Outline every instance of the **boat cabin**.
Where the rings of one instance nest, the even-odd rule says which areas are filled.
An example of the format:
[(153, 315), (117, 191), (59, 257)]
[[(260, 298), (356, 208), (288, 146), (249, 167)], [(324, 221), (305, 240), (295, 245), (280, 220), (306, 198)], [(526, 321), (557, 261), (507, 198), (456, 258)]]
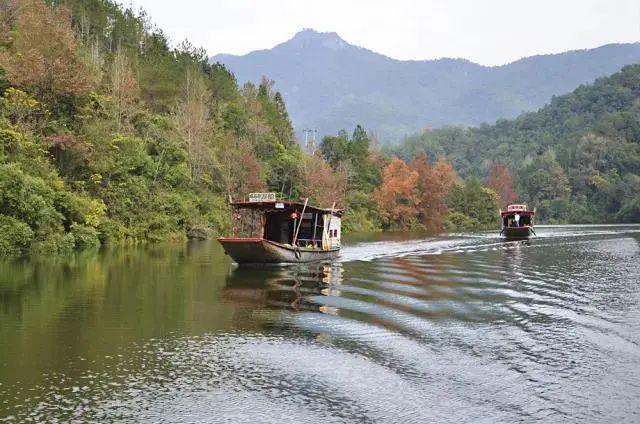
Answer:
[(233, 238), (238, 239), (246, 238), (251, 239), (259, 238), (280, 244), (302, 248), (325, 250), (339, 249), (341, 237), (341, 217), (344, 212), (340, 209), (325, 209), (309, 205), (308, 202), (300, 202), (250, 199), (249, 201), (241, 200), (231, 201), (233, 224)]
[(535, 215), (535, 211), (530, 211), (525, 204), (515, 204), (511, 205), (508, 205), (506, 211), (501, 211), (502, 226), (503, 228), (518, 227), (532, 227)]

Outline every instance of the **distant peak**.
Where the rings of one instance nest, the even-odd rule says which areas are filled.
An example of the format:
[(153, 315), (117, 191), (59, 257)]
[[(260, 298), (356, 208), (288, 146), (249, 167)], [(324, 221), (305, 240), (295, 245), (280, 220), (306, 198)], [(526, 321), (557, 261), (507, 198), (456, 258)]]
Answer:
[(310, 28), (305, 28), (294, 35), (294, 37), (285, 44), (294, 44), (299, 47), (305, 47), (317, 45), (334, 50), (340, 50), (350, 45), (342, 39), (336, 32), (320, 32)]

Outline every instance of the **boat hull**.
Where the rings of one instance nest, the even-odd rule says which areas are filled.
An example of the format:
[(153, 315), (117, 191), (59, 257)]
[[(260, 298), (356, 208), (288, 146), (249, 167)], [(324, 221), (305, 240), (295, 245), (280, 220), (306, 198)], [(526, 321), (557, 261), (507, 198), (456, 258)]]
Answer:
[(518, 239), (527, 238), (531, 237), (532, 233), (532, 228), (528, 226), (521, 227), (504, 227), (503, 232), (504, 237), (511, 239)]
[(329, 250), (325, 250), (301, 248), (296, 249), (292, 247), (261, 238), (218, 238), (226, 253), (237, 263), (241, 265), (258, 265), (263, 264), (270, 265), (303, 263), (334, 260), (338, 255), (339, 248)]

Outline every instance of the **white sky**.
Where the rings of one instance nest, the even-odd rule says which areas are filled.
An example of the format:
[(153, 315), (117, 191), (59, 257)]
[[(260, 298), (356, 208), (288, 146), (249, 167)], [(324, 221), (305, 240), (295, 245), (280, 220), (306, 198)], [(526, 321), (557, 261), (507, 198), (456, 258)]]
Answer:
[(504, 64), (531, 55), (594, 47), (613, 42), (640, 42), (640, 0), (366, 0), (206, 0), (118, 0), (128, 6), (145, 8), (152, 20), (176, 43), (188, 38), (195, 46), (203, 47), (212, 55), (219, 53), (244, 54), (254, 50), (269, 48), (290, 38), (302, 28), (312, 28), (321, 31), (335, 31), (348, 42), (399, 59), (431, 59), (443, 57), (461, 57), (486, 65)]

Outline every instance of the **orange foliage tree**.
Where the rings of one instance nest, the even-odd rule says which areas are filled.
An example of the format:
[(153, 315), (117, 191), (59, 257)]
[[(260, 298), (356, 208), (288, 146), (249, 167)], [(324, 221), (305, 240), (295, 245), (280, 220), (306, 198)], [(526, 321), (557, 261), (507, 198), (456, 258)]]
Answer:
[(419, 177), (418, 172), (412, 169), (402, 160), (394, 156), (391, 161), (383, 170), (383, 180), (381, 186), (374, 191), (374, 198), (378, 206), (384, 225), (388, 228), (397, 226), (402, 229), (407, 229), (417, 216), (419, 199), (417, 185)]
[(334, 201), (338, 207), (344, 207), (345, 194), (347, 187), (347, 173), (342, 170), (334, 171), (329, 164), (319, 157), (313, 155), (305, 156), (305, 157), (300, 169), (300, 179), (297, 187), (300, 194), (304, 197), (308, 197), (313, 204), (328, 207), (332, 206)]
[(489, 166), (489, 172), (484, 185), (496, 192), (498, 198), (498, 202), (501, 207), (503, 207), (516, 201), (518, 196), (514, 189), (514, 180), (506, 166), (497, 162), (491, 162)]
[[(42, 97), (60, 94), (76, 94), (89, 91), (93, 85), (88, 68), (78, 55), (77, 46), (71, 24), (71, 17), (69, 11), (62, 7), (51, 7), (41, 0), (17, 0), (16, 16), (11, 19), (15, 36), (9, 41), (7, 50), (0, 52), (0, 65), (6, 70), (8, 79), (13, 85), (37, 88)], [(7, 17), (2, 16), (0, 20), (6, 25)]]
[(264, 171), (262, 166), (248, 142), (237, 142), (234, 147), (232, 139), (225, 139), (226, 145), (221, 147), (218, 152), (218, 160), (219, 166), (217, 167), (218, 175), (213, 175), (213, 180), (219, 180), (223, 182), (223, 187), (221, 187), (227, 194), (234, 195), (243, 195), (247, 193), (263, 191), (267, 188), (264, 179)]
[(427, 155), (423, 152), (412, 161), (411, 166), (418, 174), (419, 216), (420, 221), (430, 230), (434, 231), (438, 231), (442, 229), (444, 216), (447, 212), (446, 197), (459, 179), (452, 165), (443, 159), (439, 159), (433, 166), (429, 163)]

